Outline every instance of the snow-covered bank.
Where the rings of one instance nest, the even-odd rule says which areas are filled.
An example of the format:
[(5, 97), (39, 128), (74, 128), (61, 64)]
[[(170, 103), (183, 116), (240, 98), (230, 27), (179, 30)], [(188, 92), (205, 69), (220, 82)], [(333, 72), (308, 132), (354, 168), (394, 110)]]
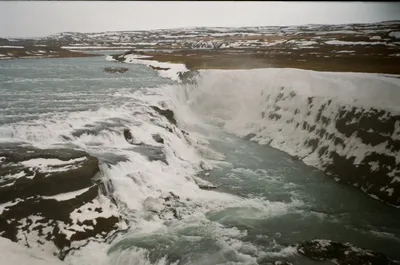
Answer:
[(205, 70), (201, 72), (197, 86), (184, 88), (187, 95), (187, 104), (195, 111), (208, 118), (210, 122), (220, 125), (226, 130), (242, 137), (247, 137), (261, 144), (267, 144), (299, 158), (307, 164), (323, 170), (337, 179), (355, 186), (374, 197), (396, 206), (400, 206), (400, 105), (400, 79), (374, 74), (316, 72), (296, 69), (256, 69), (254, 70)]
[[(157, 71), (160, 76), (163, 77), (168, 78), (175, 81), (180, 81), (179, 77), (179, 73), (183, 73), (189, 71), (184, 64), (169, 63), (165, 62), (161, 62), (154, 60), (144, 60), (141, 58), (151, 58), (151, 56), (146, 56), (134, 54), (128, 54), (124, 55), (121, 55), (124, 63), (141, 64), (151, 68)], [(111, 56), (107, 56), (107, 60), (112, 61), (116, 60)]]
[(2, 258), (0, 261), (0, 264), (9, 265), (9, 264), (22, 265), (64, 265), (66, 264), (55, 257), (51, 256), (47, 253), (41, 251), (37, 249), (29, 249), (11, 241), (11, 240), (1, 237), (0, 238), (0, 246)]

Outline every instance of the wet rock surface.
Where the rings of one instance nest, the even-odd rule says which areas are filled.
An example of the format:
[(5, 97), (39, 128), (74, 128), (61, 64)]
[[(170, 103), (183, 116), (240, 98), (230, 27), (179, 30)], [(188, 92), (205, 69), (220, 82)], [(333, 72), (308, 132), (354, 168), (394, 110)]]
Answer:
[(136, 145), (134, 144), (139, 144), (141, 143), (137, 141), (133, 136), (130, 130), (128, 129), (124, 129), (123, 131), (123, 135), (126, 141), (131, 144)]
[(341, 243), (333, 241), (327, 240), (313, 240), (301, 243), (300, 243), (297, 249), (299, 253), (312, 259), (322, 261), (327, 260), (331, 261), (336, 264), (341, 265), (386, 265), (397, 264), (391, 260), (384, 255), (383, 254), (360, 248), (352, 245), (348, 243)]
[(108, 68), (104, 68), (104, 71), (108, 73), (124, 73), (130, 69), (126, 68), (120, 67), (115, 68), (107, 67)]
[(172, 110), (168, 109), (162, 109), (156, 106), (152, 106), (152, 107), (156, 112), (162, 116), (164, 116), (168, 121), (174, 125), (177, 125), (177, 122), (175, 118), (174, 113)]
[(0, 235), (30, 247), (35, 247), (41, 249), (50, 249), (54, 252), (62, 251), (71, 246), (73, 242), (80, 242), (94, 238), (105, 238), (109, 232), (117, 229), (121, 220), (115, 205), (107, 198), (99, 193), (99, 184), (92, 180), (99, 170), (97, 159), (85, 152), (69, 149), (41, 149), (19, 144), (6, 144), (1, 147), (0, 156)]
[(24, 199), (31, 196), (42, 195), (52, 196), (61, 193), (74, 191), (92, 186), (91, 178), (99, 171), (97, 158), (91, 156), (85, 152), (68, 149), (39, 149), (31, 147), (18, 146), (14, 145), (2, 145), (2, 149), (0, 153), (1, 160), (0, 165), (0, 204), (18, 198)]
[(159, 134), (155, 134), (153, 135), (152, 136), (152, 137), (157, 143), (164, 144), (164, 140)]
[(169, 70), (170, 68), (155, 67), (155, 66), (150, 65), (150, 69), (151, 68), (154, 70)]

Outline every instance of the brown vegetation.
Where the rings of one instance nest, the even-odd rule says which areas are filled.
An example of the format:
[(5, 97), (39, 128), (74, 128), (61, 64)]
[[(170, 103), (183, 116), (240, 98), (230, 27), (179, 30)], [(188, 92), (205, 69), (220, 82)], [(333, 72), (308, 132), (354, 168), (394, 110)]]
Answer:
[[(156, 60), (161, 62), (184, 63), (188, 68), (193, 70), (200, 69), (242, 69), (265, 68), (297, 68), (321, 71), (360, 72), (377, 73), (400, 74), (400, 57), (393, 56), (389, 56), (390, 52), (386, 47), (372, 46), (367, 47), (361, 46), (348, 47), (339, 49), (330, 45), (325, 45), (310, 49), (293, 49), (289, 47), (280, 49), (273, 48), (237, 50), (239, 49), (219, 50), (189, 50), (177, 51), (172, 53), (152, 52), (146, 52), (145, 55), (151, 55), (150, 60)], [(349, 53), (339, 53), (344, 50), (350, 50), (355, 52)]]

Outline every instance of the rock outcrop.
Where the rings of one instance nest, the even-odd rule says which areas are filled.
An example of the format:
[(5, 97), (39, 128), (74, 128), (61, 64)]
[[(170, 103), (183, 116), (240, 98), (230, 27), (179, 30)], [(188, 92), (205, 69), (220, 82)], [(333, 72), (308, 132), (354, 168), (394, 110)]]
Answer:
[(328, 240), (313, 240), (299, 244), (298, 248), (298, 252), (308, 257), (313, 259), (322, 261), (327, 260), (331, 261), (336, 264), (341, 265), (390, 265), (395, 263), (388, 258), (383, 254), (360, 248), (352, 245), (348, 243), (341, 243)]
[(105, 238), (109, 232), (118, 229), (121, 222), (116, 206), (106, 197), (99, 194), (99, 184), (92, 179), (99, 171), (97, 158), (91, 156), (85, 152), (68, 149), (40, 149), (22, 145), (8, 144), (2, 146), (0, 153), (0, 235), (27, 246), (50, 250), (54, 252), (61, 252), (72, 246), (74, 242), (81, 242), (94, 238)]
[(156, 112), (162, 116), (164, 116), (168, 121), (174, 125), (177, 125), (177, 122), (175, 118), (174, 113), (172, 110), (168, 109), (162, 109), (156, 106), (152, 106), (152, 107)]

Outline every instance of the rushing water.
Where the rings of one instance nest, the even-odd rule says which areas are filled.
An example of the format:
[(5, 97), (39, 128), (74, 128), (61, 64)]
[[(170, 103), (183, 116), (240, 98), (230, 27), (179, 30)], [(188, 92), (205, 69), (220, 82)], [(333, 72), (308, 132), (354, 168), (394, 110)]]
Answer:
[[(106, 62), (102, 56), (89, 58), (41, 59), (0, 61), (0, 142), (22, 141), (41, 147), (63, 146), (85, 150), (100, 159), (102, 178), (111, 180), (115, 189), (114, 195), (122, 203), (121, 213), (130, 220), (130, 230), (109, 245), (92, 243), (82, 250), (67, 257), (66, 261), (73, 264), (260, 264), (277, 260), (289, 260), (296, 264), (325, 264), (309, 260), (297, 254), (293, 245), (300, 241), (321, 238), (351, 243), (383, 253), (394, 259), (400, 259), (400, 211), (373, 199), (353, 188), (337, 183), (317, 170), (309, 167), (280, 151), (253, 143), (224, 132), (215, 126), (203, 124), (201, 118), (191, 113), (190, 108), (179, 96), (180, 87), (169, 80), (159, 77), (156, 72), (144, 66), (128, 64), (123, 66), (130, 69), (124, 74), (110, 74), (103, 71), (103, 67), (118, 66), (118, 63)], [(177, 207), (182, 216), (180, 220), (165, 220), (150, 216), (143, 210), (142, 203), (147, 197), (171, 191), (181, 197), (182, 201)], [(175, 107), (180, 126), (193, 137), (195, 145), (186, 145), (181, 138), (160, 127), (160, 121), (146, 114), (151, 105), (164, 104)], [(122, 134), (123, 128), (129, 128), (137, 140), (149, 144), (154, 144), (150, 134), (158, 133), (166, 139), (165, 148), (168, 164), (148, 160), (143, 152), (127, 143)], [(210, 191), (200, 190), (184, 177), (199, 172), (197, 163), (205, 161), (214, 168), (207, 174), (200, 172), (199, 176), (217, 185), (218, 189)]]

